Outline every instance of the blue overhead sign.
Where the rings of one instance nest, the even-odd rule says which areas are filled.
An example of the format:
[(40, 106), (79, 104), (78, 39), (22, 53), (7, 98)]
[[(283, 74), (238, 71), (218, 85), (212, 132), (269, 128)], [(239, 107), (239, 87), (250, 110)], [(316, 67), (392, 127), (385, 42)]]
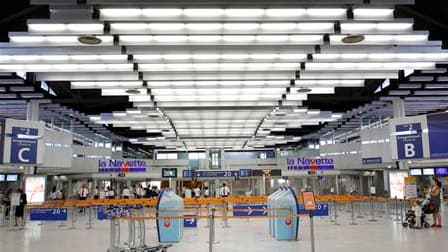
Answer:
[(195, 215), (185, 215), (184, 222), (184, 227), (189, 228), (197, 228), (197, 216)]
[(34, 128), (31, 128), (12, 126), (11, 148), (10, 163), (19, 164), (36, 164), (37, 160), (38, 134), (38, 129)]
[(68, 217), (67, 210), (67, 208), (31, 208), (30, 211), (30, 220), (33, 221), (67, 221)]
[(429, 142), (430, 154), (430, 158), (438, 159), (439, 158), (448, 158), (448, 131), (447, 127), (448, 123), (448, 113), (439, 113), (435, 114), (431, 114), (427, 115), (428, 129)]
[[(113, 216), (120, 217), (127, 217), (133, 207), (129, 206), (114, 206), (110, 207), (102, 206), (98, 206), (97, 211), (97, 216), (98, 220), (108, 220), (112, 219)], [(143, 207), (138, 207), (141, 208)]]
[(183, 177), (186, 178), (190, 178), (194, 177), (198, 178), (211, 177), (240, 177), (240, 172), (239, 170), (235, 170), (221, 171), (223, 170), (215, 171), (211, 170), (203, 171), (184, 170), (183, 173)]
[(408, 124), (404, 124), (396, 125), (395, 133), (397, 141), (397, 147), (398, 159), (416, 159), (423, 158), (422, 130), (421, 123), (410, 123)]
[[(318, 216), (316, 217), (323, 216), (329, 216), (329, 208), (328, 203), (316, 203), (316, 210), (312, 211), (313, 216)], [(299, 208), (299, 214), (309, 214), (310, 212), (311, 211), (305, 210), (304, 204), (298, 204)]]
[(233, 208), (233, 216), (267, 216), (267, 205), (249, 205), (243, 204), (241, 205), (234, 205)]

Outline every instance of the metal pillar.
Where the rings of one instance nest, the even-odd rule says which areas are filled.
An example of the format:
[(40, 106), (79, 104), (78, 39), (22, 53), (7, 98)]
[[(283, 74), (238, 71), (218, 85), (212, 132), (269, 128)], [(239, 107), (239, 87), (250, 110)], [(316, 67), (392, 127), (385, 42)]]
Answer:
[(26, 119), (29, 121), (39, 121), (39, 102), (35, 100), (30, 100), (27, 104), (27, 112)]

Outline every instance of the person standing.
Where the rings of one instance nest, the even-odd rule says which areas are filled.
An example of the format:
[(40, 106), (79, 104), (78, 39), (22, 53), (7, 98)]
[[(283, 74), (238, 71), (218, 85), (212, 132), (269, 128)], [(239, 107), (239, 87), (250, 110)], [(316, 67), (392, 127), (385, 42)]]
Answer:
[(52, 191), (49, 197), (51, 201), (53, 201), (57, 200), (58, 193), (57, 188), (56, 186), (53, 186)]
[(93, 197), (95, 200), (99, 199), (99, 189), (97, 185), (94, 190), (94, 194)]
[[(86, 185), (82, 185), (82, 188), (80, 189), (78, 195), (79, 193), (79, 200), (86, 200), (89, 194), (89, 190), (88, 190)], [(81, 213), (85, 213), (85, 208), (83, 207), (81, 207), (79, 211)]]
[(434, 177), (430, 192), (430, 201), (434, 206), (433, 218), (434, 222), (432, 226), (432, 227), (437, 228), (441, 228), (442, 218), (440, 213), (441, 199), (440, 200), (441, 194), (441, 188), (442, 184), (441, 183), (438, 179)]
[(223, 197), (228, 197), (230, 194), (230, 190), (228, 186), (227, 187), (226, 183), (223, 183), (223, 187), (221, 189), (220, 196)]
[(115, 199), (115, 193), (113, 189), (109, 186), (107, 188), (106, 194), (106, 198), (109, 199)]
[(137, 198), (143, 198), (145, 194), (145, 190), (144, 190), (142, 185), (140, 184), (137, 186), (136, 193)]
[(204, 187), (204, 197), (207, 198), (210, 196), (210, 192), (208, 187), (206, 187), (208, 186)]
[(127, 186), (125, 187), (124, 188), (122, 192), (122, 197), (123, 199), (127, 199), (131, 198), (131, 191)]
[(21, 222), (23, 226), (24, 211), (25, 207), (27, 204), (27, 197), (23, 190), (22, 189), (18, 189), (17, 191), (20, 195), (20, 199), (19, 206), (16, 206), (15, 211), (15, 226), (18, 226), (18, 220), (21, 219)]
[(193, 189), (194, 197), (197, 198), (201, 197), (201, 188), (200, 190), (199, 185), (198, 185)]

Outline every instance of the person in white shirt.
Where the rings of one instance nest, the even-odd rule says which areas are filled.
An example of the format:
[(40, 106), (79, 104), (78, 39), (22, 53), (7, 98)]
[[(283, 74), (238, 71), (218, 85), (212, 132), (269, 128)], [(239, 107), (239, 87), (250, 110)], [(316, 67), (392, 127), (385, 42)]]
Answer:
[(52, 189), (52, 191), (49, 197), (51, 201), (57, 200), (57, 189), (55, 185)]
[(94, 196), (93, 194), (94, 198), (95, 199), (99, 199), (99, 193), (98, 186), (96, 186), (94, 190)]
[(199, 186), (197, 186), (193, 189), (194, 195), (195, 198), (199, 198), (201, 195), (201, 188), (200, 190)]
[(140, 184), (139, 184), (136, 190), (136, 194), (138, 198), (143, 198), (145, 194), (145, 190), (144, 190), (142, 185)]
[(419, 200), (415, 200), (412, 209), (414, 212), (415, 216), (415, 220), (416, 222), (414, 227), (420, 229), (418, 228), (422, 228), (422, 217), (423, 213), (421, 203)]
[(108, 199), (114, 199), (115, 197), (115, 193), (113, 189), (109, 186), (108, 188), (107, 186), (106, 197)]
[(204, 187), (204, 197), (207, 198), (210, 196), (210, 191), (208, 187)]
[(79, 192), (79, 199), (82, 200), (86, 200), (89, 194), (89, 191), (85, 185), (83, 185)]
[(223, 183), (223, 187), (221, 189), (220, 196), (223, 197), (228, 197), (230, 194), (230, 190), (228, 186), (227, 187), (226, 183)]
[(123, 199), (127, 199), (131, 198), (131, 190), (127, 187), (126, 187), (123, 189), (122, 196)]
[(187, 188), (185, 190), (185, 198), (191, 198), (192, 197), (192, 193), (191, 189)]

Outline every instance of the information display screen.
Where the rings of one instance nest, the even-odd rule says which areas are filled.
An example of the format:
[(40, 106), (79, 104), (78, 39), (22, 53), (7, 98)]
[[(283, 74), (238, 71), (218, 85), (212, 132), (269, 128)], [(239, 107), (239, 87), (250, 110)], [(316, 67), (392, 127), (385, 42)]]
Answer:
[(271, 176), (282, 176), (282, 173), (280, 169), (264, 169), (262, 170), (252, 170), (252, 175), (255, 176), (263, 176), (263, 175), (268, 177)]
[(427, 169), (423, 169), (423, 175), (426, 175), (431, 176), (435, 174), (435, 173), (433, 168), (425, 168)]
[(18, 175), (16, 174), (7, 174), (6, 177), (6, 181), (9, 182), (14, 182), (18, 181)]
[(448, 167), (437, 167), (439, 168), (435, 168), (435, 174), (439, 176), (448, 176)]
[(162, 168), (162, 177), (165, 178), (177, 178), (177, 168)]
[(239, 174), (240, 172), (240, 177), (248, 177), (252, 176), (252, 170), (250, 169), (240, 169)]
[(5, 180), (5, 175), (4, 174), (0, 174), (0, 182), (6, 181)]
[(410, 171), (410, 175), (415, 176), (421, 176), (422, 174), (422, 170), (420, 169), (411, 169)]
[(45, 198), (45, 190), (46, 178), (42, 176), (31, 176), (25, 178), (25, 192), (27, 196), (27, 201), (30, 203), (39, 203), (44, 202)]

